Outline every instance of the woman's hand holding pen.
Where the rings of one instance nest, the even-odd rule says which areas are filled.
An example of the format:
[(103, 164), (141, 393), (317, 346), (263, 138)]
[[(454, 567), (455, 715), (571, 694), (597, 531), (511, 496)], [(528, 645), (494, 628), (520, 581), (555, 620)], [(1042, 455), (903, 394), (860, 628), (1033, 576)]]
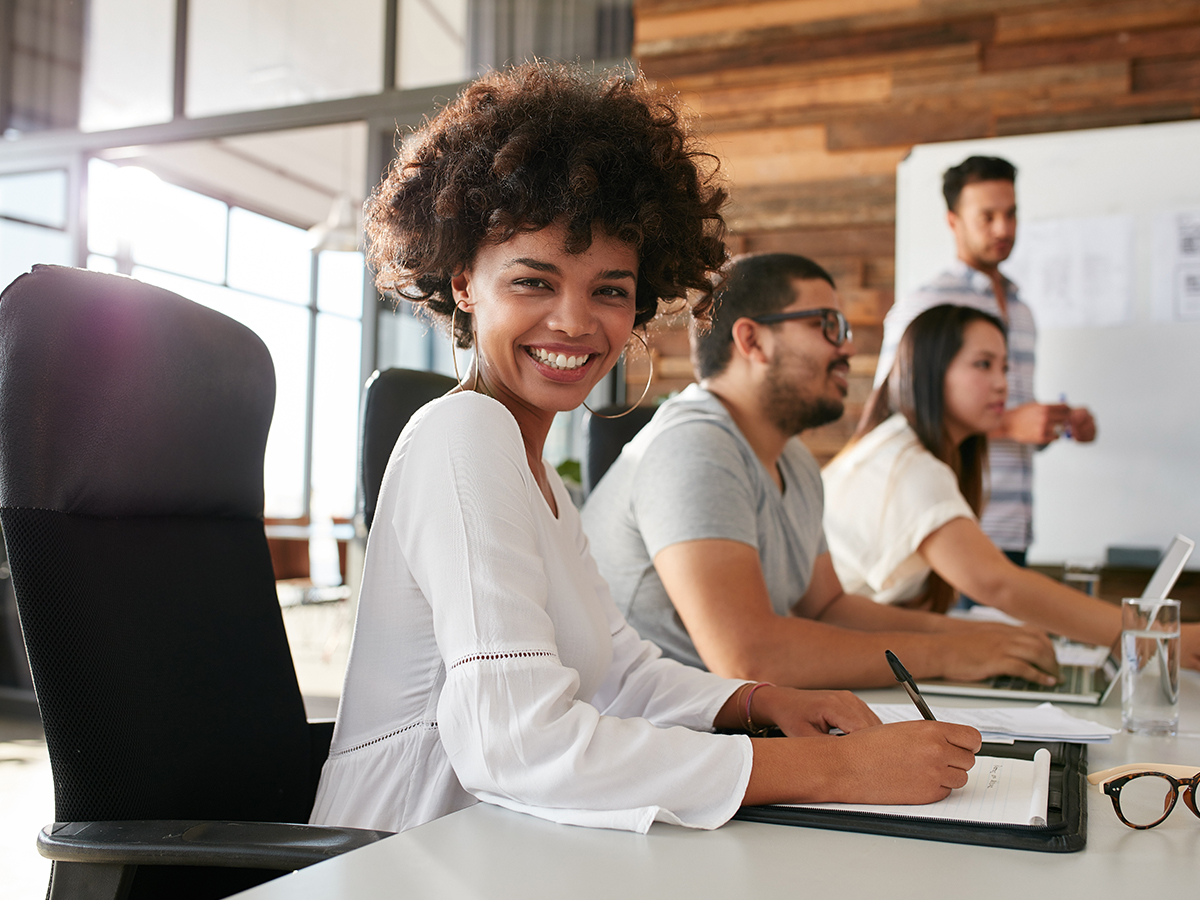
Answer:
[[(979, 732), (971, 727), (935, 721), (904, 665), (889, 650), (886, 654), (889, 665), (926, 720), (885, 725), (859, 700), (846, 692), (790, 691), (765, 684), (741, 687), (722, 710), (723, 714), (744, 690), (748, 690), (746, 705), (747, 721), (756, 694), (766, 694), (759, 715), (768, 716), (793, 739), (760, 739), (753, 742), (754, 764), (743, 801), (746, 806), (785, 802), (838, 802), (886, 804), (920, 804), (938, 801), (964, 785), (982, 741)], [(835, 726), (846, 733), (835, 740), (819, 735)], [(785, 727), (780, 717), (798, 716)]]
[(864, 729), (831, 742), (839, 755), (839, 777), (822, 799), (841, 798), (843, 802), (856, 802), (894, 804), (921, 804), (943, 799), (953, 790), (966, 784), (968, 771), (974, 764), (974, 755), (981, 747), (981, 736), (975, 728), (936, 721), (911, 721)]
[[(743, 802), (748, 805), (784, 802), (820, 802), (827, 801), (916, 804), (943, 799), (952, 789), (963, 786), (981, 743), (979, 732), (966, 726), (930, 721), (883, 725), (866, 704), (849, 692), (797, 690), (762, 684), (749, 693), (751, 721), (754, 726), (775, 725), (789, 737), (753, 739), (754, 765)], [(736, 727), (735, 720), (744, 724), (745, 710), (738, 707), (752, 687), (747, 685), (734, 693), (713, 723), (719, 727)], [(832, 728), (846, 733), (836, 738), (827, 737)]]
[(953, 789), (964, 786), (982, 740), (978, 731), (967, 726), (933, 721), (917, 721), (865, 727), (835, 738), (819, 735), (809, 737), (753, 739), (754, 764), (743, 801), (744, 805), (831, 801), (888, 804), (924, 804), (945, 798)]

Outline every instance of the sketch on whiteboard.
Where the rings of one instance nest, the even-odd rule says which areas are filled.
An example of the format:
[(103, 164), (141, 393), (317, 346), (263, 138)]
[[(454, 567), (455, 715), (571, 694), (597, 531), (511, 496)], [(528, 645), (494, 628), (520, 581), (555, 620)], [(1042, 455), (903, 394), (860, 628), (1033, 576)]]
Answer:
[(1200, 265), (1195, 266), (1180, 266), (1177, 272), (1176, 295), (1176, 310), (1179, 318), (1183, 320), (1200, 320)]
[(1160, 212), (1154, 218), (1152, 285), (1154, 320), (1165, 322), (1200, 321), (1200, 210)]
[(1001, 267), (1005, 274), (1020, 286), (1022, 299), (1031, 307), (1040, 328), (1066, 328), (1120, 325), (1131, 321), (1133, 312), (1134, 220), (1129, 214), (1050, 220), (1020, 224), (1017, 243), (1008, 261)]
[(1190, 214), (1184, 213), (1177, 216), (1179, 251), (1181, 257), (1194, 259), (1200, 262), (1200, 214)]

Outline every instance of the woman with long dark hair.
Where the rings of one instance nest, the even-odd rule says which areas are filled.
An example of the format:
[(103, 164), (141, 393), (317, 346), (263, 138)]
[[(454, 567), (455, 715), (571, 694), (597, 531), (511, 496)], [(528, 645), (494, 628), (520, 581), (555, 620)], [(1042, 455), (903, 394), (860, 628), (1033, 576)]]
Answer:
[[(854, 695), (731, 681), (669, 661), (625, 624), (600, 577), (568, 494), (541, 452), (554, 415), (578, 407), (620, 357), (636, 326), (655, 318), (662, 303), (695, 295), (692, 312), (703, 320), (712, 299), (710, 274), (723, 260), (721, 189), (712, 181), (711, 157), (696, 146), (670, 101), (639, 78), (590, 76), (577, 69), (539, 63), (485, 76), (405, 142), (399, 159), (368, 205), (367, 225), (378, 286), (412, 301), (475, 356), (456, 390), (420, 409), (402, 432), (387, 466), (368, 543), (354, 638), (333, 742), (314, 806), (313, 821), (401, 831), (481, 800), (566, 823), (646, 831), (654, 820), (710, 829), (724, 823), (742, 803), (818, 800), (919, 803), (938, 799), (964, 783), (980, 738), (975, 730), (932, 721), (885, 726)], [(788, 739), (748, 738), (769, 725), (782, 729)]]
[[(827, 537), (835, 568), (846, 590), (872, 597), (882, 603), (902, 603), (943, 613), (959, 591), (1026, 623), (1069, 638), (1105, 646), (1115, 645), (1121, 630), (1120, 609), (1011, 562), (979, 528), (978, 517), (983, 508), (988, 433), (1000, 425), (1007, 395), (1007, 350), (1004, 324), (990, 314), (968, 307), (945, 305), (926, 310), (909, 325), (901, 340), (894, 366), (864, 417), (854, 440), (824, 469)], [(1185, 663), (1200, 666), (1200, 624), (1184, 627)]]

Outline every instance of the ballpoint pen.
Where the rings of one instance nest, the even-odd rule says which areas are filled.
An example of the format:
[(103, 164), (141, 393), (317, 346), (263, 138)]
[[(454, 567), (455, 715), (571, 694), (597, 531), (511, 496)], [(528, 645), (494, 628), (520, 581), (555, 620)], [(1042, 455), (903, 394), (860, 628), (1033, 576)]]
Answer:
[(910, 674), (893, 652), (888, 649), (885, 653), (889, 664), (898, 681), (902, 684), (914, 704), (925, 720), (937, 721), (917, 688)]

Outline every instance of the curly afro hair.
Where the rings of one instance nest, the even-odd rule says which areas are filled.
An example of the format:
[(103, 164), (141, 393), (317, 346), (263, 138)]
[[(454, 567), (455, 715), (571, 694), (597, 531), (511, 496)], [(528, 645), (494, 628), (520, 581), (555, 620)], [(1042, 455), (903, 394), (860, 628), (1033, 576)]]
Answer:
[(365, 206), (370, 261), (380, 291), (416, 303), (438, 324), (455, 323), (454, 341), (463, 349), (472, 345), (471, 316), (455, 309), (449, 281), (469, 265), (482, 242), (503, 242), (519, 231), (537, 231), (560, 219), (566, 226), (568, 252), (579, 253), (590, 247), (594, 226), (636, 247), (639, 257), (635, 326), (655, 318), (661, 301), (680, 300), (693, 291), (692, 316), (705, 322), (712, 303), (711, 273), (725, 261), (724, 222), (719, 212), (727, 194), (716, 182), (717, 159), (694, 143), (670, 97), (626, 73), (592, 75), (577, 67), (539, 61), (483, 76), (405, 141), (399, 156)]

